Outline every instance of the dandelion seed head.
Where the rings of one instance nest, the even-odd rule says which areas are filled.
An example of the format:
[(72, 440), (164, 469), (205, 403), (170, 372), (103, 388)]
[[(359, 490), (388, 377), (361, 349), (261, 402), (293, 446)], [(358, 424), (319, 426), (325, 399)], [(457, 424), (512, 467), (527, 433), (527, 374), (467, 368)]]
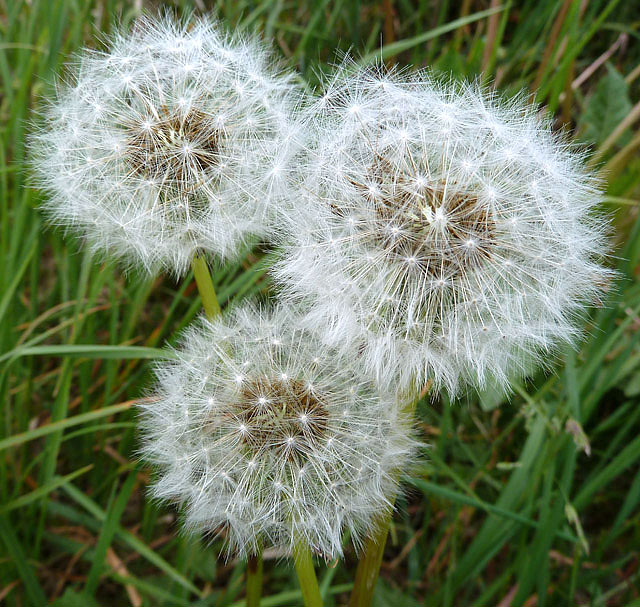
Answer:
[(454, 394), (463, 387), (483, 388), (490, 383), (504, 387), (562, 344), (575, 341), (582, 312), (612, 275), (601, 263), (607, 253), (606, 222), (596, 209), (602, 194), (596, 179), (583, 167), (582, 157), (550, 129), (522, 99), (503, 100), (474, 86), (434, 81), (428, 74), (407, 75), (344, 64), (328, 82), (326, 96), (307, 111), (304, 121), (308, 134), (299, 207), (289, 215), (290, 236), (275, 273), (284, 296), (308, 304), (307, 323), (331, 345), (359, 343), (361, 363), (382, 382), (417, 389), (428, 380)]
[(297, 95), (289, 77), (281, 72), (258, 39), (233, 37), (208, 18), (173, 19), (168, 13), (160, 18), (140, 17), (129, 33), (118, 33), (109, 40), (107, 53), (86, 50), (79, 56), (69, 81), (61, 84), (33, 138), (33, 163), (38, 184), (50, 193), (44, 207), (53, 221), (80, 234), (91, 249), (152, 272), (162, 269), (181, 274), (196, 250), (205, 250), (224, 259), (238, 254), (246, 240), (255, 236), (267, 237), (275, 227), (274, 210), (288, 195), (285, 189), (287, 160), (294, 150), (296, 139), (291, 114)]
[[(228, 541), (229, 553), (249, 553), (260, 544), (291, 550), (294, 539), (303, 538), (322, 555), (340, 556), (344, 531), (349, 530), (358, 545), (371, 529), (381, 509), (389, 506), (388, 497), (397, 490), (397, 465), (414, 449), (407, 423), (398, 412), (393, 395), (376, 387), (354, 367), (353, 357), (343, 357), (299, 326), (295, 312), (282, 306), (268, 313), (247, 305), (214, 322), (204, 321), (186, 332), (176, 360), (157, 367), (158, 399), (143, 408), (143, 456), (159, 467), (153, 495), (183, 504), (186, 527), (210, 534), (222, 533)], [(242, 383), (237, 383), (237, 367), (242, 366)], [(276, 334), (281, 344), (277, 349), (272, 346)]]

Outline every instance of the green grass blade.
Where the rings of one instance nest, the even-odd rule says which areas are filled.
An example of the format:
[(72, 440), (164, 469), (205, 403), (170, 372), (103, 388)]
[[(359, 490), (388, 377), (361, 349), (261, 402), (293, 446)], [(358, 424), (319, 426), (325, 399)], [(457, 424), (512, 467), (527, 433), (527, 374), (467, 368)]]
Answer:
[(124, 360), (129, 359), (169, 359), (174, 357), (170, 350), (138, 346), (87, 345), (81, 344), (64, 344), (62, 345), (51, 345), (17, 348), (1, 356), (0, 361), (28, 356), (55, 356), (73, 358), (108, 359)]
[[(172, 579), (198, 596), (202, 595), (196, 586), (195, 586), (164, 559), (133, 534), (117, 525), (115, 531), (116, 537), (142, 556), (159, 569), (164, 572)], [(107, 514), (91, 499), (71, 484), (67, 484), (63, 488), (68, 495), (92, 514), (100, 523), (104, 524), (107, 518)]]
[(438, 27), (410, 38), (396, 41), (366, 55), (360, 59), (359, 63), (366, 64), (385, 59), (395, 55), (454, 30), (469, 24), (483, 19), (498, 12), (502, 11), (504, 7), (500, 6), (495, 8), (488, 9), (460, 18)]
[(105, 521), (96, 546), (93, 562), (86, 581), (84, 592), (92, 596), (94, 595), (98, 585), (99, 577), (103, 569), (107, 551), (115, 534), (125, 508), (129, 500), (137, 478), (138, 470), (133, 470), (124, 483), (118, 496), (114, 502), (107, 507), (107, 513)]
[(575, 508), (579, 511), (589, 503), (589, 499), (598, 491), (605, 487), (609, 482), (640, 460), (640, 436), (637, 436), (634, 440), (627, 445), (609, 464), (596, 475), (585, 482), (573, 501)]
[(20, 265), (14, 273), (10, 283), (6, 288), (0, 301), (0, 322), (1, 322), (13, 297), (18, 285), (19, 285), (31, 261), (31, 259), (37, 247), (37, 242), (36, 237), (40, 226), (36, 222), (25, 244), (27, 248), (27, 252), (24, 257)]
[(12, 447), (19, 445), (24, 443), (73, 426), (104, 417), (116, 414), (123, 411), (130, 409), (134, 401), (129, 401), (86, 413), (66, 418), (23, 433), (10, 436), (4, 439), (0, 440), (0, 451)]
[[(434, 483), (413, 477), (406, 477), (407, 482), (415, 486), (426, 494), (433, 494), (458, 503), (472, 506), (507, 519), (521, 523), (529, 527), (538, 528), (540, 523), (520, 514), (460, 493)], [(557, 529), (554, 534), (561, 538), (571, 542), (577, 543), (579, 541), (577, 537), (567, 532)]]
[(45, 496), (93, 468), (93, 463), (62, 477), (56, 477), (49, 483), (15, 499), (1, 506), (0, 507), (0, 516), (12, 510), (23, 507)]
[[(299, 605), (302, 598), (302, 593), (300, 590), (288, 591), (273, 595), (261, 597), (260, 607), (278, 607), (286, 605)], [(331, 595), (344, 593), (350, 591), (354, 585), (349, 583), (347, 584), (341, 584), (329, 588), (328, 593)], [(232, 603), (229, 607), (245, 607), (245, 601), (243, 600)], [(192, 607), (197, 607), (197, 602), (194, 606)]]
[(12, 526), (4, 515), (0, 515), (0, 536), (5, 546), (7, 553), (10, 557), (13, 564), (16, 568), (23, 582), (27, 596), (28, 596), (31, 604), (38, 607), (47, 605), (47, 600), (43, 590), (32, 568), (27, 559), (23, 549), (15, 534)]

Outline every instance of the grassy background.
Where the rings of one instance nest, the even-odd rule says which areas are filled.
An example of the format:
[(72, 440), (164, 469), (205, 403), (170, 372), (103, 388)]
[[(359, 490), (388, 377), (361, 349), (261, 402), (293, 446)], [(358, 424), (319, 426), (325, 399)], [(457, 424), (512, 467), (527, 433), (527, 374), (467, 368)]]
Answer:
[[(640, 606), (640, 286), (638, 275), (640, 256), (640, 128), (640, 6), (629, 0), (463, 0), (425, 0), (201, 1), (179, 3), (179, 9), (216, 10), (233, 27), (261, 31), (312, 86), (337, 49), (352, 48), (367, 60), (377, 56), (402, 64), (429, 65), (460, 77), (479, 77), (505, 91), (534, 90), (556, 119), (557, 127), (572, 130), (608, 183), (607, 207), (613, 216), (621, 281), (611, 286), (604, 306), (594, 311), (580, 352), (565, 352), (551, 373), (517, 387), (509, 404), (488, 393), (457, 403), (421, 403), (420, 427), (432, 447), (409, 476), (386, 553), (376, 601), (379, 607), (520, 605)], [(96, 36), (134, 18), (143, 2), (60, 0), (0, 0), (0, 495), (0, 603), (9, 605), (108, 606), (242, 605), (245, 563), (217, 561), (219, 546), (181, 535), (172, 509), (149, 502), (145, 490), (149, 471), (137, 463), (135, 417), (131, 402), (150, 384), (148, 360), (200, 311), (192, 278), (178, 284), (163, 276), (154, 280), (122, 275), (115, 266), (94, 261), (58, 231), (45, 228), (38, 209), (39, 193), (27, 186), (25, 129), (69, 54), (84, 44), (99, 45)], [(215, 278), (223, 306), (270, 287), (264, 273), (270, 260), (255, 250), (241, 264), (217, 269)], [(265, 607), (301, 604), (290, 563), (270, 558), (265, 564)], [(355, 554), (348, 550), (345, 564), (317, 564), (327, 605), (343, 604), (355, 570)]]

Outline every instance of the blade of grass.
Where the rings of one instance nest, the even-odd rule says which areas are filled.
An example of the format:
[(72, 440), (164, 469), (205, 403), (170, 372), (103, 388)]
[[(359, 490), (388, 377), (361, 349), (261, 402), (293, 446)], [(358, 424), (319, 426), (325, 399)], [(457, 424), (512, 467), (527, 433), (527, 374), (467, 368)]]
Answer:
[(87, 577), (84, 589), (84, 592), (91, 596), (94, 596), (98, 585), (100, 575), (104, 568), (104, 563), (108, 549), (112, 541), (134, 487), (138, 473), (137, 469), (131, 472), (125, 481), (120, 492), (114, 502), (109, 504), (107, 508), (105, 521), (97, 543), (91, 568)]
[[(404, 480), (427, 494), (437, 495), (451, 501), (475, 507), (492, 514), (518, 522), (532, 528), (540, 528), (540, 523), (520, 514), (460, 493), (434, 483), (413, 477), (408, 477)], [(554, 535), (571, 542), (576, 543), (579, 541), (577, 537), (570, 533), (557, 529)]]
[(551, 59), (570, 7), (575, 0), (564, 0), (557, 14), (553, 20), (553, 24), (551, 32), (548, 38), (538, 70), (536, 77), (531, 87), (531, 91), (535, 94), (539, 87), (544, 77), (550, 68), (550, 61)]
[(587, 506), (591, 497), (598, 491), (602, 490), (612, 480), (618, 476), (628, 468), (636, 463), (640, 458), (640, 436), (637, 436), (634, 440), (629, 443), (609, 464), (596, 475), (587, 479), (573, 501), (574, 508), (578, 511)]
[(93, 463), (66, 475), (61, 477), (54, 477), (52, 481), (44, 486), (40, 487), (29, 493), (21, 496), (1, 506), (0, 507), (0, 516), (12, 510), (23, 507), (34, 501), (39, 499), (45, 496), (93, 468)]
[[(495, 60), (497, 49), (501, 42), (503, 30), (500, 26), (501, 18), (497, 11), (488, 18), (488, 27), (485, 46), (483, 51), (481, 72), (483, 80), (487, 79), (492, 71)], [(510, 0), (507, 0), (506, 9), (503, 13), (502, 18), (504, 18), (508, 15), (510, 8)], [(499, 4), (499, 0), (491, 0), (490, 8), (498, 8)]]
[[(188, 589), (199, 597), (202, 596), (200, 590), (188, 580), (164, 559), (132, 533), (116, 525), (115, 530), (115, 536), (158, 568), (181, 585)], [(81, 491), (72, 484), (67, 484), (62, 488), (70, 497), (84, 508), (102, 524), (104, 524), (107, 518), (107, 514), (97, 504)]]
[[(589, 41), (598, 31), (604, 21), (615, 8), (619, 4), (620, 0), (611, 0), (607, 5), (595, 19), (591, 20), (591, 24), (587, 31), (567, 49), (560, 64), (557, 69), (558, 73), (568, 72), (567, 67), (580, 53)], [(547, 96), (549, 89), (553, 83), (553, 79), (551, 78), (546, 80), (546, 84), (541, 84), (541, 88), (538, 95), (538, 100), (544, 100)]]
[(43, 606), (47, 604), (47, 600), (44, 592), (31, 566), (27, 560), (26, 556), (10, 522), (4, 515), (0, 515), (0, 537), (4, 543), (8, 554), (13, 564), (16, 568), (24, 584), (25, 590), (31, 604), (35, 606)]
[(468, 24), (481, 20), (493, 14), (503, 10), (502, 6), (497, 7), (477, 12), (455, 20), (426, 32), (410, 38), (396, 41), (364, 56), (360, 59), (359, 63), (366, 64), (398, 54), (430, 40), (438, 37), (448, 32), (453, 31)]
[[(163, 601), (159, 604), (169, 605), (172, 607), (192, 607), (200, 602), (193, 603), (187, 599), (176, 596), (167, 591), (159, 585), (130, 576), (126, 576), (113, 572), (108, 572), (109, 577), (123, 585), (129, 585), (133, 586), (148, 596)], [(215, 603), (207, 603), (213, 606)]]
[(0, 356), (0, 362), (5, 360), (28, 356), (55, 356), (75, 358), (104, 359), (169, 359), (174, 357), (171, 351), (162, 349), (139, 346), (119, 346), (105, 345), (63, 344), (61, 345), (49, 345), (17, 348)]
[(27, 251), (20, 265), (13, 275), (10, 284), (6, 287), (0, 302), (0, 322), (1, 322), (14, 295), (15, 291), (31, 261), (33, 255), (37, 248), (37, 240), (35, 238), (39, 231), (40, 227), (38, 222), (36, 222), (25, 244)]
[[(520, 528), (514, 523), (506, 523), (503, 518), (491, 513), (458, 562), (456, 567), (451, 576), (451, 591), (455, 592), (471, 577), (477, 574), (486, 564)], [(527, 496), (533, 486), (532, 469), (543, 447), (546, 434), (546, 423), (542, 417), (538, 415), (532, 425), (518, 461), (522, 464), (512, 472), (508, 481), (493, 506), (505, 510), (511, 510)]]
[(132, 400), (89, 412), (70, 417), (30, 430), (26, 432), (10, 436), (4, 439), (0, 440), (0, 451), (8, 448), (17, 446), (24, 443), (73, 426), (104, 417), (116, 414), (123, 411), (130, 409), (133, 404), (140, 401), (136, 400)]
[[(277, 594), (276, 595), (266, 596), (261, 599), (260, 607), (278, 607), (289, 604), (296, 605), (300, 605), (300, 601), (302, 598), (302, 593), (299, 589), (292, 591), (288, 591)], [(329, 595), (341, 594), (350, 591), (353, 585), (354, 584), (348, 583), (334, 586), (329, 588)], [(243, 600), (232, 603), (229, 607), (245, 607), (245, 602)], [(192, 606), (196, 607), (197, 603)]]

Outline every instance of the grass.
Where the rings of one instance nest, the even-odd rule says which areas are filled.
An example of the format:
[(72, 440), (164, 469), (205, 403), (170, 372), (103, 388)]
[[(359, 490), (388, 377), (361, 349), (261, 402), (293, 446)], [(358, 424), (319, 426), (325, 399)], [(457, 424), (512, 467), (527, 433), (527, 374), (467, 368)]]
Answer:
[[(409, 475), (385, 554), (376, 600), (379, 606), (605, 606), (640, 605), (640, 266), (639, 49), (640, 11), (633, 3), (613, 0), (430, 1), (292, 0), (220, 0), (212, 6), (235, 28), (262, 31), (311, 88), (339, 51), (351, 48), (366, 62), (379, 57), (404, 65), (419, 65), (496, 85), (507, 94), (525, 89), (553, 115), (557, 128), (569, 129), (591, 155), (607, 186), (606, 210), (612, 214), (620, 279), (587, 321), (587, 337), (578, 352), (567, 351), (553, 363), (553, 370), (517, 386), (509, 403), (489, 392), (454, 403), (420, 403), (418, 425), (431, 446)], [(145, 492), (149, 471), (137, 463), (135, 413), (131, 403), (150, 385), (149, 360), (162, 356), (161, 347), (194, 318), (201, 308), (193, 280), (123, 276), (114, 265), (94, 261), (71, 240), (45, 226), (37, 209), (41, 194), (28, 186), (26, 130), (66, 59), (83, 44), (99, 45), (98, 35), (134, 18), (139, 4), (113, 0), (87, 1), (0, 0), (0, 406), (0, 602), (10, 606), (55, 604), (63, 607), (105, 605), (242, 606), (246, 563), (217, 561), (220, 545), (181, 535), (174, 510), (151, 502)], [(268, 295), (269, 255), (255, 249), (238, 264), (217, 268), (214, 278), (223, 308), (253, 294)], [(292, 563), (271, 558), (266, 553), (264, 607), (301, 604)], [(343, 605), (355, 573), (355, 556), (349, 548), (344, 565), (316, 564), (325, 605)]]

